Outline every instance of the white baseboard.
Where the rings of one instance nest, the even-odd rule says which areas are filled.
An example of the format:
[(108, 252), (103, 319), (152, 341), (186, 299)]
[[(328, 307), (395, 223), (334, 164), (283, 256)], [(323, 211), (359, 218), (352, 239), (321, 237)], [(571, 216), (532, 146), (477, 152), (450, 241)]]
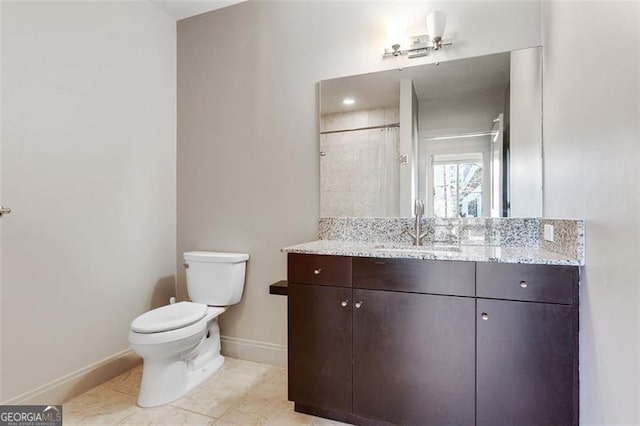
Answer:
[[(142, 359), (131, 351), (131, 349), (127, 349), (82, 368), (37, 388), (2, 402), (1, 405), (36, 405), (41, 404), (48, 405), (61, 404), (82, 393), (109, 380), (114, 377), (127, 371), (141, 363)], [(281, 366), (286, 366), (287, 360), (287, 346), (228, 336), (221, 336), (222, 351), (223, 355), (250, 361)]]
[(280, 366), (287, 366), (287, 345), (282, 345), (234, 337), (221, 335), (222, 354), (234, 358), (256, 362)]
[(114, 377), (127, 371), (141, 363), (141, 358), (133, 353), (130, 348), (103, 359), (37, 388), (2, 402), (2, 405), (36, 405), (40, 404), (49, 405), (60, 404), (88, 390), (105, 382)]

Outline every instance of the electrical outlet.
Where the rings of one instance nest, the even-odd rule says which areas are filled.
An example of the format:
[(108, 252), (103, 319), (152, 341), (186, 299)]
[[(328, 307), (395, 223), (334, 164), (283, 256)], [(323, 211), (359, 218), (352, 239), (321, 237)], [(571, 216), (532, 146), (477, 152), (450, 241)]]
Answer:
[(554, 240), (554, 226), (549, 224), (545, 224), (544, 227), (544, 239), (548, 241), (553, 242)]

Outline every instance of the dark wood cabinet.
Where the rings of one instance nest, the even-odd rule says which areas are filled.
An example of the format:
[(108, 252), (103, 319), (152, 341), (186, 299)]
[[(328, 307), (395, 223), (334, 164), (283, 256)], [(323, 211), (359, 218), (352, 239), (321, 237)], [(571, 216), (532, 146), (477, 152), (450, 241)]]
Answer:
[(352, 290), (347, 288), (289, 283), (288, 290), (288, 345), (289, 399), (302, 404), (329, 410), (352, 412)]
[(353, 262), (353, 286), (361, 288), (407, 292), (465, 296), (475, 296), (475, 266), (474, 262), (450, 261), (439, 261), (412, 259), (391, 259), (354, 257)]
[(398, 424), (421, 425), (473, 425), (475, 416), (475, 302), (473, 298), (354, 289), (353, 330), (353, 413), (366, 418), (379, 419)]
[(578, 267), (394, 259), (383, 259), (289, 254), (288, 318), (289, 330), (289, 396), (298, 411), (356, 424), (447, 425), (578, 425)]
[(577, 268), (571, 266), (489, 263), (479, 263), (477, 265), (477, 297), (551, 303), (572, 304), (577, 294), (578, 274)]
[(477, 263), (477, 417), (477, 426), (511, 425), (579, 425), (578, 291), (578, 267), (518, 264)]
[(340, 256), (320, 255), (289, 254), (288, 269), (288, 280), (293, 282), (344, 287), (351, 287), (352, 273), (351, 265), (352, 261), (351, 257)]
[(576, 347), (577, 332), (573, 305), (477, 299), (477, 426), (517, 425), (577, 425), (578, 414), (577, 387), (578, 363)]

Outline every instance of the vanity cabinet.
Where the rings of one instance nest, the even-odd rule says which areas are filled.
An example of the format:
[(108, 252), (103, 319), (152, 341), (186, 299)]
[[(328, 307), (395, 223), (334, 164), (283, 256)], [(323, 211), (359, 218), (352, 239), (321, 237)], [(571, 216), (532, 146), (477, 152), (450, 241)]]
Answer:
[(351, 257), (288, 254), (288, 344), (289, 398), (301, 406), (317, 407), (334, 412), (352, 412), (352, 318)]
[(474, 420), (475, 307), (475, 269), (473, 263), (461, 262), (354, 257), (352, 261), (353, 313), (353, 414), (364, 418), (384, 420), (396, 424), (468, 424)]
[(479, 299), (477, 329), (478, 336), (477, 357), (477, 426), (514, 425), (575, 425), (577, 401), (573, 401), (577, 361), (573, 349), (572, 326), (572, 307), (565, 305)]
[(577, 298), (578, 280), (577, 268), (569, 266), (521, 265), (477, 263), (477, 426), (512, 425), (578, 425), (578, 302)]
[(352, 313), (352, 292), (350, 288), (289, 283), (288, 288), (288, 315), (289, 319), (288, 340), (289, 399), (293, 400), (300, 404), (342, 412), (352, 412)]
[(394, 424), (433, 425), (458, 425), (473, 424), (475, 415), (474, 367), (475, 357), (475, 301), (471, 298), (454, 297), (437, 295), (354, 289), (353, 330), (353, 414), (366, 418), (383, 420)]
[(289, 396), (298, 411), (357, 424), (446, 425), (498, 425), (577, 424), (577, 267), (566, 267), (404, 259), (391, 259), (289, 254), (288, 322), (289, 326)]

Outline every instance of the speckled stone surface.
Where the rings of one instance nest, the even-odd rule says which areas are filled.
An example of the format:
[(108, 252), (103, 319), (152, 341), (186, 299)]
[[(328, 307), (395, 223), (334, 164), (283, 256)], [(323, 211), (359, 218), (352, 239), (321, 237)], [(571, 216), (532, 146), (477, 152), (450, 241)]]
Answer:
[[(553, 219), (542, 218), (540, 221), (539, 234), (540, 248), (551, 251), (561, 253), (581, 259), (585, 259), (585, 223), (581, 220), (575, 220)], [(554, 242), (544, 240), (544, 224), (549, 224), (554, 226)]]
[[(584, 244), (584, 220), (529, 218), (462, 218), (458, 219), (426, 218), (421, 221), (422, 231), (426, 233), (422, 243), (426, 245), (441, 243), (455, 243), (465, 246), (476, 246), (506, 249), (524, 249), (528, 248), (557, 254), (566, 259), (574, 259), (580, 264), (584, 264), (585, 249)], [(412, 239), (406, 231), (413, 230), (414, 222), (413, 218), (321, 218), (319, 222), (319, 240), (376, 243), (389, 243), (412, 244)], [(555, 228), (554, 243), (543, 240), (544, 224), (553, 224)]]
[(282, 251), (288, 253), (316, 254), (365, 257), (426, 259), (433, 260), (447, 260), (487, 262), (518, 263), (579, 266), (583, 264), (577, 259), (542, 249), (527, 247), (479, 246), (458, 245), (452, 246), (428, 246), (416, 247), (404, 244), (392, 243), (375, 243), (369, 242), (319, 240), (283, 248)]
[[(427, 243), (446, 241), (456, 238), (460, 243), (467, 245), (502, 245), (524, 247), (537, 247), (539, 239), (539, 219), (533, 218), (464, 218), (458, 219), (426, 218), (421, 221), (422, 230), (427, 233), (422, 242)], [(385, 242), (411, 243), (412, 239), (405, 231), (414, 229), (414, 220), (410, 218), (321, 218), (319, 222), (319, 239), (346, 241)], [(452, 232), (456, 234), (453, 238)]]
[[(319, 221), (319, 239), (324, 240), (347, 241), (376, 242), (394, 242), (411, 244), (412, 238), (404, 231), (408, 229), (413, 229), (414, 220), (410, 218), (360, 218), (336, 217), (334, 218), (321, 218)], [(433, 234), (433, 228), (429, 229), (428, 219), (424, 219), (421, 221), (424, 231)]]

